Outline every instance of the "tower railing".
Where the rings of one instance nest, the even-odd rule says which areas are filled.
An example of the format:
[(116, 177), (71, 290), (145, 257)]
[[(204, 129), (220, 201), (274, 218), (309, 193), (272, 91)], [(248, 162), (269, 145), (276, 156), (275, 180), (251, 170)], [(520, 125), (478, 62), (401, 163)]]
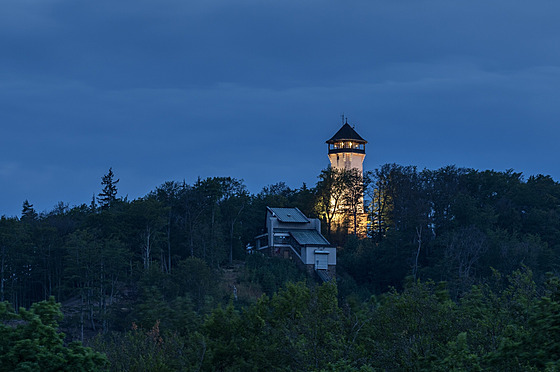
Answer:
[(330, 149), (330, 147), (328, 152), (329, 154), (344, 153), (354, 153), (365, 154), (365, 149), (348, 148), (344, 148)]

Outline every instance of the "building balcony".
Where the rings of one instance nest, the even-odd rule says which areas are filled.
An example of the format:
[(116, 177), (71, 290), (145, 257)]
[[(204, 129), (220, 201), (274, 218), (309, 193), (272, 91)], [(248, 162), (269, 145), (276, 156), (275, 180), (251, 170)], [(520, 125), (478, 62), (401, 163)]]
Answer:
[(352, 153), (365, 154), (365, 149), (355, 148), (329, 148), (328, 153), (329, 154), (349, 153)]

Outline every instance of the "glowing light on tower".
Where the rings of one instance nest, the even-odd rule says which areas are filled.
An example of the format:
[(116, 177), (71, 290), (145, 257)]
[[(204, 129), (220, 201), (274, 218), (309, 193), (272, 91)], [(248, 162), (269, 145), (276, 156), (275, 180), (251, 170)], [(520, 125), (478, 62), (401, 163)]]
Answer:
[[(359, 179), (356, 181), (363, 185), (363, 163), (365, 156), (365, 146), (367, 142), (346, 121), (343, 125), (333, 137), (326, 141), (328, 145), (328, 155), (332, 169), (350, 171), (354, 169), (359, 172)], [(351, 224), (353, 233), (361, 235), (365, 233), (365, 227), (367, 223), (367, 216), (364, 212), (363, 195), (363, 190), (357, 195), (356, 188), (349, 185), (343, 198), (346, 205), (341, 209), (347, 210), (345, 214), (338, 212), (337, 203), (331, 199), (331, 211), (333, 224), (343, 225), (348, 217), (348, 211), (351, 211)]]
[(343, 169), (349, 170), (356, 167), (363, 174), (363, 163), (365, 156), (365, 144), (368, 142), (362, 138), (346, 121), (346, 122), (332, 138), (326, 141), (328, 145), (328, 155), (332, 168)]

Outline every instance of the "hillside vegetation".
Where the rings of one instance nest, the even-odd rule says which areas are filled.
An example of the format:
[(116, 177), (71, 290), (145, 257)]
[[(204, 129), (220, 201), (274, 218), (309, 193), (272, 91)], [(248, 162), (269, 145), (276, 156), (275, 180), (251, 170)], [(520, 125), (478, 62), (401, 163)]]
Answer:
[[(454, 167), (419, 171), (415, 167), (388, 164), (361, 176), (331, 169), (322, 170), (314, 187), (289, 188), (283, 183), (267, 186), (257, 195), (250, 194), (241, 181), (227, 177), (202, 178), (191, 184), (168, 181), (144, 197), (131, 201), (118, 197), (118, 181), (111, 170), (102, 179), (100, 195), (89, 203), (70, 207), (61, 202), (53, 210), (39, 215), (28, 200), (23, 203), (21, 218), (0, 218), (0, 301), (5, 301), (0, 326), (2, 355), (21, 347), (17, 340), (31, 321), (18, 318), (32, 315), (50, 328), (49, 338), (63, 340), (59, 330), (65, 331), (66, 343), (55, 351), (65, 358), (75, 349), (88, 370), (102, 369), (147, 371), (196, 370), (362, 370), (555, 370), (560, 364), (560, 340), (555, 330), (559, 325), (560, 185), (548, 176), (537, 175), (524, 179), (520, 173), (472, 170)], [(338, 246), (337, 282), (320, 285), (299, 271), (291, 261), (245, 254), (245, 246), (264, 230), (265, 207), (298, 207), (306, 216), (321, 218), (325, 237)], [(363, 193), (369, 222), (366, 230), (353, 235), (357, 201)], [(43, 314), (9, 310), (24, 308), (57, 310), (55, 300), (63, 304), (64, 319), (58, 325)], [(71, 340), (82, 341), (94, 349), (81, 348)]]

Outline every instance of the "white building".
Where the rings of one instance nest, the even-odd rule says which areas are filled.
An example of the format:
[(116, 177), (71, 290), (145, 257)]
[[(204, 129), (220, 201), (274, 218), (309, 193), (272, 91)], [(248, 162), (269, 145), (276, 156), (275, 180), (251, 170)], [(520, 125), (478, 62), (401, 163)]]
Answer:
[[(360, 178), (363, 174), (363, 163), (365, 156), (365, 149), (366, 141), (346, 122), (336, 133), (333, 137), (326, 141), (328, 145), (328, 155), (332, 169), (349, 171), (353, 169), (359, 170)], [(363, 194), (354, 211), (353, 222), (348, 225), (348, 232), (352, 231), (359, 236), (365, 236), (367, 223), (367, 215), (364, 208)], [(344, 216), (339, 215), (333, 221), (335, 225), (341, 226), (345, 223)]]
[(336, 247), (332, 246), (321, 234), (320, 220), (307, 218), (298, 208), (275, 208), (267, 207), (266, 220), (266, 233), (256, 237), (256, 251), (265, 252), (271, 255), (294, 260), (300, 267), (304, 268), (310, 273), (316, 272), (319, 277), (326, 282), (336, 275)]
[(332, 138), (326, 141), (328, 145), (328, 155), (332, 168), (349, 170), (356, 167), (363, 174), (363, 163), (365, 156), (365, 145), (367, 142), (346, 122)]

